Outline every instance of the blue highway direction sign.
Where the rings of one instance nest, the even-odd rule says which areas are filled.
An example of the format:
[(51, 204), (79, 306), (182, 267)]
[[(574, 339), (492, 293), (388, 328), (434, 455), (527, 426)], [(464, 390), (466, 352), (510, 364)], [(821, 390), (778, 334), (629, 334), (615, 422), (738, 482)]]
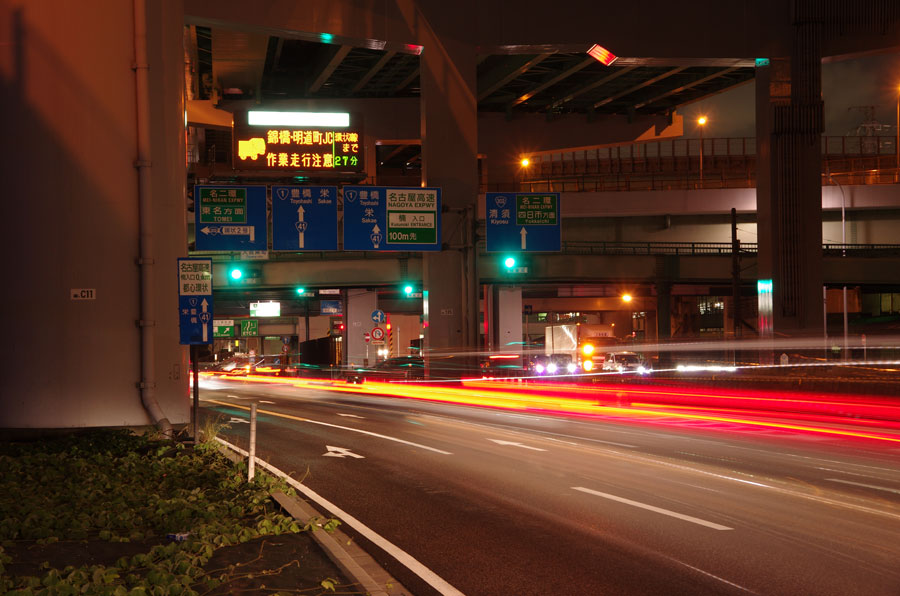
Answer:
[(273, 251), (332, 251), (337, 250), (337, 186), (287, 186), (273, 185), (272, 190), (272, 213)]
[(267, 251), (267, 227), (266, 186), (196, 185), (194, 189), (195, 231), (195, 249), (199, 251)]
[(441, 247), (441, 189), (416, 187), (405, 188), (376, 186), (344, 186), (343, 191), (343, 212), (344, 250), (396, 251), (439, 251)]
[(488, 252), (555, 252), (561, 250), (560, 205), (559, 193), (486, 193), (486, 239)]
[(211, 344), (214, 336), (213, 321), (212, 268), (212, 261), (208, 258), (179, 258), (177, 262), (179, 281), (179, 313), (180, 345)]

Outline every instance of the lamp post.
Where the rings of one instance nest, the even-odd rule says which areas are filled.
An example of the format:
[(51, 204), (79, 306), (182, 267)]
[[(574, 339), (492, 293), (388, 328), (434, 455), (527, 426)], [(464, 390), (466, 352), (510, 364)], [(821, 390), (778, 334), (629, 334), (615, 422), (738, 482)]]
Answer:
[(703, 131), (707, 120), (706, 116), (702, 116), (698, 118), (697, 122), (699, 126), (700, 134), (700, 148), (699, 171), (700, 185), (703, 186), (703, 166), (704, 148)]
[(520, 169), (520, 183), (522, 187), (516, 190), (524, 190), (524, 186), (530, 163), (530, 159), (526, 156), (522, 156), (519, 161)]

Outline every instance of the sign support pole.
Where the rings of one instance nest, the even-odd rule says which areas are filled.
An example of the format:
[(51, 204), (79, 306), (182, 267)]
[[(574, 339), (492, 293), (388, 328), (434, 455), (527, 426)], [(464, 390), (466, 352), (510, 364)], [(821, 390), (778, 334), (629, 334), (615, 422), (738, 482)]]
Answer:
[(194, 445), (198, 444), (199, 440), (199, 409), (198, 354), (197, 344), (190, 344), (190, 357), (192, 365), (193, 385), (193, 405), (192, 412), (193, 434)]

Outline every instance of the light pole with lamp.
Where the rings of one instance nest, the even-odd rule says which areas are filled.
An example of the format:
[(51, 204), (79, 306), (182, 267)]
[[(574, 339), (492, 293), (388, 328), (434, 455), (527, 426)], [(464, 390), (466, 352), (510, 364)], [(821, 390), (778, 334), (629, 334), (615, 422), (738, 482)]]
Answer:
[(705, 125), (707, 122), (707, 116), (702, 116), (698, 118), (697, 122), (699, 126), (700, 136), (700, 146), (699, 171), (700, 185), (702, 189), (703, 183), (703, 169), (704, 145), (703, 132)]

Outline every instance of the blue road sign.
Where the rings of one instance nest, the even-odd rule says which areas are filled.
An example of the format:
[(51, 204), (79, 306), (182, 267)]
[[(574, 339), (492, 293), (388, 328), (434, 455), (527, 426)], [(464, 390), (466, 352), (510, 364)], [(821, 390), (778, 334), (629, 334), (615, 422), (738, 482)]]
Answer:
[(266, 186), (204, 185), (195, 185), (194, 190), (195, 230), (195, 246), (197, 251), (264, 251), (268, 249), (267, 227)]
[(179, 282), (179, 313), (180, 345), (211, 344), (214, 336), (213, 327), (212, 264), (211, 258), (179, 258), (177, 262)]
[(559, 201), (559, 193), (486, 193), (486, 239), (488, 252), (552, 252), (561, 250), (561, 237)]
[(300, 251), (304, 250), (323, 251), (337, 251), (337, 186), (288, 186), (272, 185), (272, 215), (273, 251)]
[(320, 313), (324, 315), (326, 314), (331, 315), (342, 315), (342, 302), (339, 300), (320, 300)]
[(378, 309), (373, 311), (371, 315), (372, 321), (377, 324), (384, 323), (386, 320), (386, 315), (382, 310)]
[(416, 187), (406, 188), (378, 186), (344, 186), (343, 191), (343, 250), (398, 251), (439, 251), (441, 247), (441, 189)]

